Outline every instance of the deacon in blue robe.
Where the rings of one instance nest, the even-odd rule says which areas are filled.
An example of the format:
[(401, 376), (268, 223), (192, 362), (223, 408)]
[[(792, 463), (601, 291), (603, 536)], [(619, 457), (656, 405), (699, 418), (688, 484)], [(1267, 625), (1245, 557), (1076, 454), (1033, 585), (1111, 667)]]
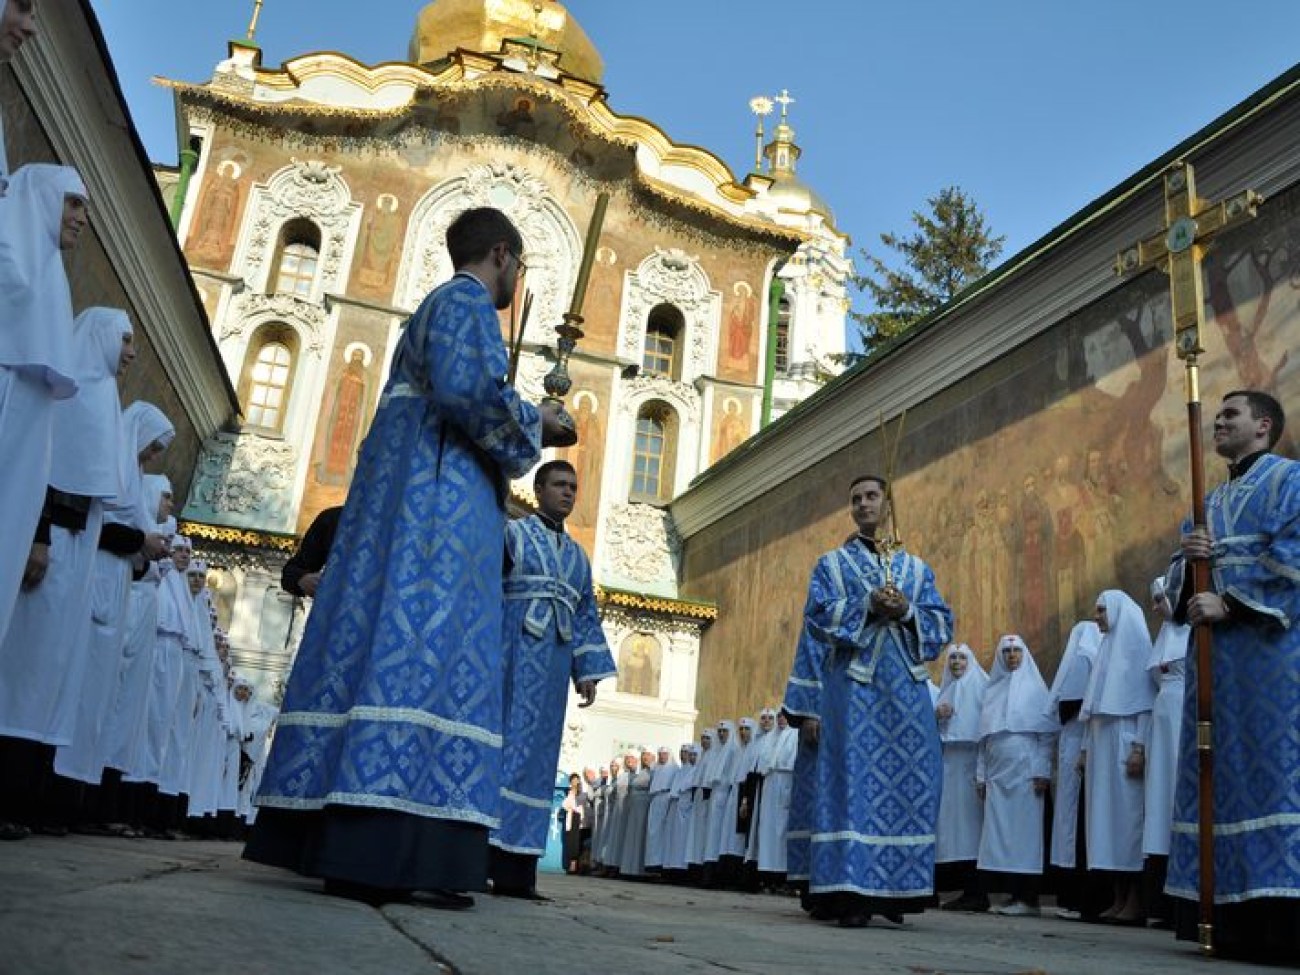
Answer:
[(559, 432), (553, 411), (523, 403), (505, 379), (508, 365), (496, 310), (510, 306), (521, 262), (522, 240), (504, 213), (479, 207), (456, 218), (446, 236), (456, 276), (430, 294), (407, 324), (395, 352), (391, 373), (366, 440), (287, 688), (276, 735), (257, 801), (262, 810), (244, 856), (326, 879), (327, 891), (376, 903), (400, 898), (411, 890), (438, 890), (437, 906), (467, 906), (473, 901), (455, 892), (485, 887), (489, 830), (498, 825), (502, 761), (502, 576), (507, 478), (525, 473)]
[(932, 571), (922, 560), (900, 550), (888, 557), (892, 586), (887, 586), (884, 558), (874, 539), (886, 505), (884, 480), (871, 476), (857, 479), (850, 487), (850, 506), (859, 534), (843, 546), (821, 557), (812, 574), (802, 631), (783, 706), (795, 724), (813, 724), (818, 745), (809, 822), (809, 892), (815, 917), (837, 916), (844, 927), (863, 927), (875, 913), (896, 921), (906, 912), (922, 912), (933, 891), (935, 836), (942, 777), (940, 744), (923, 663), (934, 659), (951, 639), (952, 613), (936, 589)]
[[(1268, 394), (1248, 391), (1227, 394), (1214, 420), (1215, 451), (1229, 462), (1229, 479), (1206, 500), (1208, 533), (1185, 526), (1182, 551), (1172, 564), (1168, 592), (1181, 593), (1176, 620), (1212, 625), (1212, 706), (1215, 947), (1223, 954), (1294, 964), (1300, 956), (1300, 464), (1269, 453), (1281, 435), (1285, 419), (1281, 406)], [(1196, 687), (1203, 677), (1194, 651), (1188, 653), (1180, 754), (1166, 890), (1176, 898), (1176, 923), (1180, 939), (1197, 939), (1199, 762), (1196, 745)], [(1213, 592), (1193, 596), (1185, 558), (1209, 557)]]
[(545, 850), (570, 681), (581, 696), (580, 708), (595, 702), (597, 681), (616, 676), (615, 665), (599, 620), (587, 554), (564, 530), (564, 519), (571, 513), (578, 491), (576, 471), (566, 460), (543, 463), (533, 479), (538, 513), (509, 523), (506, 532), (505, 616), (503, 638), (506, 658), (504, 693), (505, 727), (500, 826), (491, 833), (491, 877), (495, 894), (534, 898), (537, 862)]

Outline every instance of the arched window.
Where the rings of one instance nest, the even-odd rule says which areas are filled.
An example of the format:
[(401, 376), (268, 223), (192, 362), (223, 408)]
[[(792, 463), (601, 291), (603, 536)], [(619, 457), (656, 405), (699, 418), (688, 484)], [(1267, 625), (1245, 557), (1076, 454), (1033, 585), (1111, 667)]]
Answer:
[(774, 360), (774, 368), (777, 374), (785, 374), (789, 368), (789, 352), (790, 320), (791, 316), (789, 299), (782, 297), (778, 304), (776, 327), (776, 346)]
[(318, 269), (321, 238), (320, 229), (309, 220), (298, 219), (286, 223), (282, 229), (273, 268), (270, 293), (284, 293), (306, 299), (311, 295)]
[(660, 304), (650, 311), (647, 322), (642, 368), (647, 374), (660, 375), (675, 379), (680, 379), (680, 347), (684, 332), (685, 319), (680, 310), (669, 304)]
[(632, 457), (631, 499), (656, 503), (665, 502), (671, 498), (673, 490), (677, 432), (677, 415), (666, 403), (652, 401), (638, 410)]
[(289, 397), (298, 345), (296, 335), (291, 328), (278, 324), (265, 326), (257, 332), (250, 344), (240, 388), (240, 396), (246, 424), (278, 432), (282, 430)]

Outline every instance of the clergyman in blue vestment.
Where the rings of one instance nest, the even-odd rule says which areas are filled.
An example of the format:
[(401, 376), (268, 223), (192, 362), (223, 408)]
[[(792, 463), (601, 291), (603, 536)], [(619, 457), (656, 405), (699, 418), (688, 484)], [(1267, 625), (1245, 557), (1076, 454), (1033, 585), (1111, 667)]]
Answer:
[(402, 898), (413, 890), (434, 891), (438, 906), (467, 906), (473, 901), (459, 892), (485, 888), (489, 830), (498, 825), (502, 762), (502, 576), (507, 478), (523, 475), (562, 433), (554, 409), (524, 403), (505, 379), (508, 365), (497, 312), (511, 304), (521, 263), (522, 237), (502, 212), (478, 207), (459, 216), (447, 230), (447, 245), (456, 275), (429, 295), (404, 328), (373, 423), (360, 451), (357, 468), (287, 688), (273, 747), (257, 799), (261, 811), (244, 856), (323, 878), (329, 891), (375, 903)]
[[(1286, 419), (1274, 397), (1255, 391), (1236, 391), (1226, 395), (1214, 420), (1214, 450), (1229, 463), (1229, 479), (1210, 494), (1206, 503), (1207, 530), (1185, 529), (1180, 552), (1171, 566), (1168, 592), (1179, 593), (1176, 620), (1212, 626), (1212, 709), (1214, 904), (1213, 941), (1223, 955), (1294, 964), (1300, 957), (1300, 464), (1272, 454)], [(1186, 686), (1166, 891), (1174, 897), (1178, 937), (1197, 940), (1199, 793), (1196, 700), (1201, 675), (1194, 651), (1186, 660)], [(1212, 592), (1193, 595), (1187, 559), (1210, 560)]]
[(887, 507), (885, 479), (866, 475), (850, 485), (850, 510), (859, 532), (842, 546), (822, 556), (813, 571), (804, 613), (804, 622), (783, 706), (792, 723), (812, 732), (818, 745), (811, 770), (811, 801), (797, 825), (792, 807), (791, 870), (800, 873), (807, 862), (807, 906), (816, 918), (837, 918), (844, 927), (862, 927), (875, 915), (898, 921), (904, 913), (921, 912), (932, 895), (936, 828), (942, 778), (941, 751), (924, 662), (934, 659), (952, 637), (952, 613), (936, 589), (933, 572), (922, 560), (902, 550), (889, 552), (877, 545), (876, 534)]
[(587, 554), (564, 530), (564, 521), (573, 509), (578, 489), (576, 470), (565, 460), (554, 460), (540, 466), (533, 479), (538, 512), (506, 526), (505, 616), (503, 638), (505, 653), (505, 750), (499, 827), (491, 832), (490, 871), (494, 894), (534, 898), (537, 861), (543, 855), (552, 818), (552, 801), (570, 682), (581, 696), (580, 708), (595, 703), (597, 681), (616, 676), (614, 661), (600, 623)]

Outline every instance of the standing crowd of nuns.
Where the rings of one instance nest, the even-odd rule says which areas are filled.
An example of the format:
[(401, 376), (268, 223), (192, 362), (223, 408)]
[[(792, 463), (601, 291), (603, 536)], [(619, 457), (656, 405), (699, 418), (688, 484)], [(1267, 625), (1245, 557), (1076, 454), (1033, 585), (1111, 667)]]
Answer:
[(589, 869), (598, 875), (626, 878), (658, 877), (676, 883), (754, 891), (781, 887), (786, 875), (786, 837), (799, 735), (775, 709), (764, 709), (758, 717), (723, 722), (702, 732), (699, 743), (682, 744), (676, 762), (669, 748), (633, 753), (611, 761), (607, 770), (587, 770), (584, 777), (570, 776), (570, 792), (561, 811), (566, 837), (565, 863), (570, 872)]
[[(1037, 915), (1043, 886), (1055, 892), (1059, 917), (1123, 924), (1168, 924), (1168, 904), (1162, 893), (1169, 850), (1188, 627), (1175, 624), (1162, 578), (1152, 583), (1151, 606), (1163, 623), (1153, 644), (1141, 606), (1123, 592), (1108, 589), (1096, 599), (1095, 619), (1075, 624), (1050, 689), (1021, 636), (1002, 636), (988, 672), (966, 644), (948, 646), (942, 661), (942, 682), (931, 690), (943, 758), (943, 782), (936, 838), (936, 892), (960, 891), (940, 905), (946, 909), (1018, 916)], [(768, 708), (755, 720), (723, 721), (680, 749), (678, 762), (667, 748), (624, 755), (605, 770), (573, 774), (559, 816), (564, 833), (566, 870), (620, 878), (658, 877), (673, 882), (746, 890), (779, 889), (785, 884), (787, 835), (799, 739), (782, 714)], [(1006, 895), (995, 906), (989, 894)]]
[[(1094, 620), (1075, 624), (1050, 689), (1046, 686), (1029, 648), (1018, 635), (1003, 636), (987, 673), (966, 645), (951, 646), (946, 653), (935, 708), (942, 745), (944, 777), (936, 839), (936, 890), (961, 890), (943, 908), (1018, 916), (1038, 914), (1044, 879), (1057, 896), (1057, 917), (1133, 925), (1170, 923), (1169, 906), (1162, 892), (1170, 845), (1188, 627), (1174, 623), (1164, 579), (1156, 579), (1151, 590), (1151, 606), (1163, 623), (1153, 644), (1141, 606), (1123, 592), (1109, 589), (1098, 596)], [(990, 893), (1005, 893), (1006, 901), (991, 907)]]
[[(174, 440), (174, 426), (158, 407), (140, 400), (122, 408), (117, 384), (137, 357), (131, 317), (122, 309), (90, 306), (75, 314), (64, 256), (75, 249), (88, 228), (90, 195), (75, 168), (35, 162), (10, 173), (0, 129), (0, 521), (0, 793), (0, 839), (21, 839), (34, 830), (61, 835), (70, 829), (166, 835), (190, 817), (247, 816), (275, 711), (252, 700), (252, 686), (229, 672), (229, 650), (205, 591), (206, 567), (191, 560), (190, 543), (175, 533), (170, 482), (143, 472)], [(0, 1), (0, 62), (8, 61), (37, 30), (33, 0)]]

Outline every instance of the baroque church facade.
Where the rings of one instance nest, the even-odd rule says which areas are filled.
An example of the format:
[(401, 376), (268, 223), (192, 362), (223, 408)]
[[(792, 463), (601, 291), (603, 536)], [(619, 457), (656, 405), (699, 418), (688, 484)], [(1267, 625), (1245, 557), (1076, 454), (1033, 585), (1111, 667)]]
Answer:
[[(717, 618), (717, 606), (683, 598), (678, 590), (681, 544), (667, 505), (703, 471), (819, 387), (844, 349), (848, 242), (822, 201), (794, 175), (799, 148), (784, 112), (765, 151), (766, 166), (742, 179), (706, 150), (677, 144), (653, 123), (617, 114), (606, 101), (600, 55), (562, 5), (522, 0), (439, 0), (420, 11), (407, 60), (369, 67), (334, 52), (308, 54), (267, 69), (254, 42), (235, 42), (206, 84), (171, 82), (183, 143), (179, 171), (158, 173), (224, 364), (238, 393), (242, 419), (206, 439), (182, 518), (211, 567), (210, 582), (239, 667), (273, 693), (291, 663), (305, 610), (278, 587), (280, 566), (316, 513), (343, 500), (402, 325), (428, 292), (453, 273), (442, 242), (448, 223), (469, 206), (494, 205), (508, 213), (522, 232), (531, 305), (515, 384), (534, 401), (554, 360), (554, 330), (572, 295), (588, 220), (601, 192), (611, 198), (583, 309), (585, 334), (568, 367), (574, 383), (567, 401), (581, 434), (576, 447), (546, 453), (571, 460), (579, 474), (580, 496), (568, 528), (590, 553), (603, 622), (621, 674), (589, 711), (570, 710), (562, 761), (595, 764), (628, 747), (677, 742), (693, 736), (700, 634)], [(532, 503), (526, 478), (513, 487), (512, 508), (520, 514)], [(516, 310), (503, 314), (503, 336), (509, 336)]]

